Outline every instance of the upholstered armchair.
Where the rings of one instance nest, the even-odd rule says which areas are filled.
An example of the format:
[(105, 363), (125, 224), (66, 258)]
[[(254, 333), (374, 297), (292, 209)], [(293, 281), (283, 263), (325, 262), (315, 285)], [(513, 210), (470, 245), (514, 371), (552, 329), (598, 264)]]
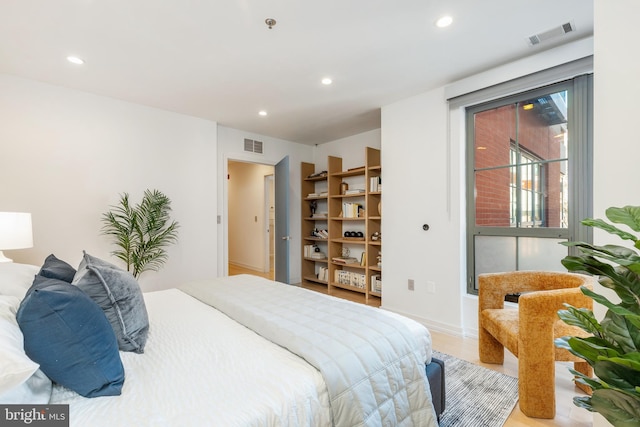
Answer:
[[(554, 338), (564, 336), (585, 336), (584, 332), (578, 328), (567, 325), (559, 319), (557, 312), (565, 307), (562, 303), (568, 303), (576, 307), (592, 308), (592, 299), (582, 294), (579, 287), (584, 285), (592, 289), (593, 277), (572, 273), (520, 271), (515, 272), (484, 274), (479, 275), (479, 354), (481, 362), (495, 364), (502, 364), (504, 360), (504, 351), (505, 347), (518, 358), (519, 404), (521, 411), (529, 417), (542, 418), (555, 418), (555, 361), (573, 361), (576, 370), (589, 376), (593, 375), (591, 366), (583, 360), (573, 355), (566, 350), (555, 347)], [(520, 294), (517, 308), (504, 308), (504, 301), (507, 294)], [(589, 392), (589, 388), (579, 385), (585, 392)]]

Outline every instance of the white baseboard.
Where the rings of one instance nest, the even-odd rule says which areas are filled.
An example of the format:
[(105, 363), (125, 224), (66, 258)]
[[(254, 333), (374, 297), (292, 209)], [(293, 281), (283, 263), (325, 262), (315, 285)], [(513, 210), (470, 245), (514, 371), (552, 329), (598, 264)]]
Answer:
[(401, 311), (389, 309), (383, 306), (379, 308), (394, 312), (414, 320), (426, 326), (429, 330), (444, 333), (455, 336), (460, 337), (466, 336), (465, 332), (462, 328), (447, 324), (442, 323), (431, 319), (424, 318), (406, 313)]

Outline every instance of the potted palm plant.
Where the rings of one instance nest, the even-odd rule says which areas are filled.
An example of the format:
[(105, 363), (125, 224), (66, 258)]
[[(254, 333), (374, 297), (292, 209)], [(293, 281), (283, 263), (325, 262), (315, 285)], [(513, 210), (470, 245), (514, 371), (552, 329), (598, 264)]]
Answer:
[(591, 378), (572, 370), (577, 381), (591, 388), (592, 396), (574, 397), (574, 404), (600, 414), (616, 427), (640, 426), (640, 256), (635, 249), (640, 249), (640, 241), (636, 235), (619, 228), (612, 224), (624, 224), (636, 233), (640, 232), (640, 206), (620, 207), (612, 207), (606, 210), (606, 216), (611, 223), (598, 219), (583, 219), (582, 224), (600, 229), (632, 243), (635, 250), (627, 246), (610, 245), (598, 246), (582, 242), (569, 242), (564, 245), (578, 247), (582, 255), (565, 257), (561, 262), (569, 271), (586, 273), (597, 276), (600, 284), (616, 293), (620, 301), (616, 303), (604, 296), (585, 288), (581, 292), (607, 308), (604, 318), (598, 321), (591, 310), (577, 308), (567, 305), (567, 309), (559, 312), (560, 318), (568, 324), (579, 327), (592, 335), (586, 338), (566, 337), (556, 339), (556, 345), (566, 349), (589, 363), (594, 369), (595, 378)]
[(131, 272), (136, 279), (143, 272), (147, 270), (158, 271), (168, 258), (166, 247), (177, 242), (179, 223), (170, 219), (171, 203), (169, 198), (158, 190), (146, 190), (140, 203), (134, 206), (130, 203), (128, 193), (122, 194), (118, 205), (114, 206), (102, 216), (102, 234), (112, 236), (117, 249), (111, 253), (125, 263), (127, 271)]

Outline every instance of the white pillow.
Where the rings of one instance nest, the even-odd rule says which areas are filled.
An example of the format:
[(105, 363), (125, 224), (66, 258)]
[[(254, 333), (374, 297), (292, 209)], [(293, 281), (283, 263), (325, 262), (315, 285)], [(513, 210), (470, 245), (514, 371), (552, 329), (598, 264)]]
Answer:
[(31, 360), (24, 352), (23, 341), (23, 336), (15, 317), (20, 301), (18, 297), (12, 296), (0, 295), (0, 404), (22, 403), (39, 404), (46, 404), (49, 400), (53, 383), (39, 370), (39, 365)]
[(0, 263), (0, 295), (11, 296), (17, 297), (19, 300), (23, 299), (27, 291), (34, 281), (34, 277), (39, 271), (41, 267), (32, 265), (15, 263)]

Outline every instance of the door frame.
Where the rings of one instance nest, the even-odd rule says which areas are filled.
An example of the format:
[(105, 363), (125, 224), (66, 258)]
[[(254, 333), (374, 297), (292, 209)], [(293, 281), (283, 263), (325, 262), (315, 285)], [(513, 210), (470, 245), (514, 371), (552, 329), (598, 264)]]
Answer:
[[(271, 246), (271, 234), (269, 230), (270, 216), (270, 199), (272, 191), (275, 193), (275, 170), (274, 173), (264, 176), (264, 222), (266, 226), (265, 233), (265, 246), (264, 250), (265, 256), (265, 273), (270, 271), (273, 266), (275, 271), (275, 253), (273, 255), (274, 257), (274, 262), (272, 266), (271, 257), (272, 253)], [(275, 235), (275, 226), (273, 232)], [(274, 247), (273, 251), (276, 252)], [(274, 240), (275, 236), (273, 236)]]
[[(277, 163), (281, 161), (284, 156), (279, 159), (271, 159), (265, 158), (258, 161), (254, 155), (244, 155), (244, 153), (235, 153), (224, 155), (222, 167), (224, 172), (221, 175), (221, 185), (222, 195), (221, 202), (222, 202), (217, 219), (217, 224), (222, 228), (219, 239), (218, 248), (218, 259), (219, 263), (218, 268), (218, 276), (228, 276), (229, 272), (228, 270), (229, 258), (228, 247), (229, 241), (228, 218), (229, 211), (228, 202), (228, 182), (229, 170), (228, 166), (230, 161), (243, 162), (262, 165), (273, 166), (274, 168)], [(290, 258), (290, 252), (286, 255)]]

